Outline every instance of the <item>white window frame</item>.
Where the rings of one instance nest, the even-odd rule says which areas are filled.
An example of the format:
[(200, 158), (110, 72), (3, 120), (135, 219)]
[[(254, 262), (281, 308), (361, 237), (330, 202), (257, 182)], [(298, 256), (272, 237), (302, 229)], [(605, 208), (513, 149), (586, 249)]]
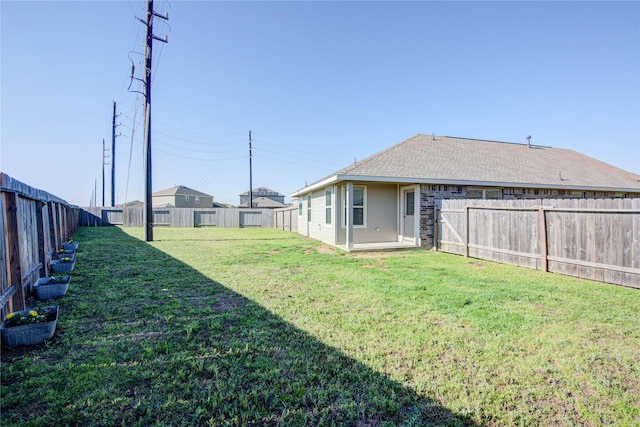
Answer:
[(195, 196), (195, 204), (200, 204), (200, 198), (199, 196)]
[[(363, 206), (359, 207), (353, 206), (353, 209), (359, 208), (363, 209), (363, 224), (361, 225), (353, 224), (353, 228), (367, 228), (367, 185), (353, 185), (353, 191), (361, 189), (363, 190)], [(342, 223), (341, 227), (346, 229), (346, 215), (347, 211), (346, 200), (346, 184), (341, 187), (341, 198), (343, 210)]]
[(303, 211), (303, 199), (300, 195), (298, 198), (298, 206), (299, 216), (303, 216), (304, 212)]
[(189, 201), (190, 197), (189, 195), (185, 195), (185, 201)]
[(312, 219), (312, 208), (311, 210), (312, 202), (312, 193), (309, 193), (307, 196), (307, 222), (310, 223), (311, 223)]
[[(334, 223), (333, 214), (333, 209), (335, 196), (334, 195), (334, 190), (333, 186), (325, 187), (325, 225), (329, 227), (333, 227), (333, 221)], [(327, 197), (329, 202), (327, 205)]]
[[(503, 191), (501, 188), (491, 187), (467, 187), (467, 197), (468, 195), (469, 190), (480, 191), (482, 192), (482, 198), (480, 199), (475, 199), (478, 200), (502, 200), (503, 198)], [(487, 199), (486, 195), (488, 190), (489, 191), (498, 191), (500, 196), (496, 199)]]

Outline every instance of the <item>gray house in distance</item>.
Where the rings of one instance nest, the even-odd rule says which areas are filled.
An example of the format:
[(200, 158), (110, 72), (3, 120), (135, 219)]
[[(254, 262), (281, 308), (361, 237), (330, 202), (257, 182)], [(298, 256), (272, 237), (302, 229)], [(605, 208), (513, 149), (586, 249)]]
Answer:
[(180, 185), (156, 192), (152, 194), (152, 201), (153, 207), (185, 207), (192, 208), (196, 207), (205, 208), (211, 208), (213, 205), (213, 196), (207, 194), (181, 185)]
[(293, 193), (291, 197), (298, 199), (298, 233), (349, 250), (365, 247), (418, 247), (431, 248), (434, 244), (434, 208), (444, 199), (512, 199), (573, 198), (611, 198), (640, 197), (640, 176), (571, 150), (532, 145), (442, 136), (418, 134), (336, 172)]
[[(252, 190), (253, 198), (253, 208), (278, 208), (286, 206), (284, 202), (285, 195), (266, 187), (258, 187)], [(240, 207), (249, 207), (250, 199), (250, 195), (249, 190), (240, 194)]]

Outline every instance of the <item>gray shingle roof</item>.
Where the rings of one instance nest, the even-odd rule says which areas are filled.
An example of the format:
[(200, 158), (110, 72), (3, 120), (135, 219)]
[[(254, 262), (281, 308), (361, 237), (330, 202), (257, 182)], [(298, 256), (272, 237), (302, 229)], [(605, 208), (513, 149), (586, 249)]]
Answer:
[(152, 194), (152, 196), (180, 195), (199, 196), (205, 196), (212, 197), (211, 195), (198, 191), (182, 185), (178, 185), (170, 188), (158, 191)]
[[(264, 197), (258, 197), (253, 199), (253, 208), (276, 208), (285, 207), (286, 204)], [(241, 205), (243, 207), (248, 207), (249, 203), (250, 202), (246, 202)]]
[(518, 187), (565, 188), (640, 191), (640, 176), (605, 163), (572, 150), (540, 146), (452, 137), (418, 134), (351, 165), (318, 182), (331, 181), (331, 176), (338, 180), (372, 180), (381, 181), (387, 178), (394, 182), (405, 182), (497, 185)]

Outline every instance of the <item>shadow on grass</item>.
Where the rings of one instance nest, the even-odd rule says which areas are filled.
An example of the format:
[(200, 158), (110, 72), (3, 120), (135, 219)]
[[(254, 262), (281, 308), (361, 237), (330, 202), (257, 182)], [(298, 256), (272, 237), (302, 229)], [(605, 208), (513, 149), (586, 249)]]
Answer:
[[(475, 425), (469, 418), (458, 415), (319, 341), (248, 299), (232, 291), (181, 262), (115, 228), (80, 228), (74, 237), (82, 246), (69, 294), (55, 303), (61, 305), (58, 333), (52, 342), (34, 348), (2, 349), (2, 425), (45, 425), (49, 424), (102, 425), (347, 425), (362, 426), (391, 425)], [(39, 396), (37, 403), (27, 396)]]

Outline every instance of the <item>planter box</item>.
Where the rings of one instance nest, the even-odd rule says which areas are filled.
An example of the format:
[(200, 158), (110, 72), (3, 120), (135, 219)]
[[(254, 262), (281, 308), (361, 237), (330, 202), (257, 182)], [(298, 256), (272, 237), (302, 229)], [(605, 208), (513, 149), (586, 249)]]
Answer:
[(78, 242), (72, 242), (70, 243), (63, 243), (63, 249), (65, 250), (76, 251), (78, 247)]
[[(6, 321), (2, 322), (0, 329), (3, 344), (9, 347), (14, 347), (24, 345), (35, 345), (40, 344), (52, 337), (55, 332), (58, 316), (58, 306), (50, 306), (49, 308), (55, 308), (55, 319), (52, 321), (6, 328)], [(18, 313), (26, 313), (30, 310), (25, 310)]]
[(64, 249), (63, 252), (58, 252), (58, 258), (67, 257), (74, 257), (75, 255), (75, 250), (68, 250)]
[(51, 270), (55, 273), (65, 273), (73, 271), (75, 264), (75, 258), (71, 258), (73, 259), (69, 262), (62, 262), (59, 260), (52, 260), (51, 263)]
[(69, 285), (71, 278), (70, 276), (64, 276), (64, 282), (58, 283), (50, 284), (50, 278), (40, 278), (33, 287), (39, 300), (44, 300), (61, 297), (67, 293)]

